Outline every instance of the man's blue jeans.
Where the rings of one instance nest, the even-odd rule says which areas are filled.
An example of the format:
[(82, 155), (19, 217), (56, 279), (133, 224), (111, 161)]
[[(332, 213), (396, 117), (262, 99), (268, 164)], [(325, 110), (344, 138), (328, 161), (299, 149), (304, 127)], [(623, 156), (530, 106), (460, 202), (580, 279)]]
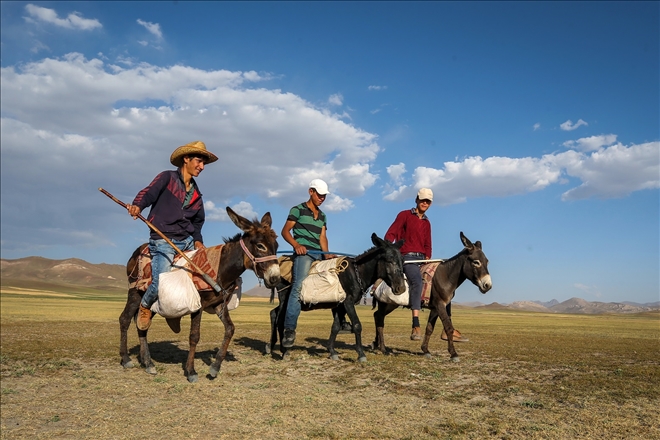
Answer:
[(295, 330), (297, 326), (297, 321), (301, 311), (300, 293), (302, 288), (302, 284), (309, 272), (314, 261), (322, 259), (322, 255), (315, 255), (307, 254), (305, 255), (296, 255), (293, 260), (292, 276), (293, 280), (289, 297), (285, 316), (284, 325), (285, 329)]
[[(141, 305), (146, 308), (150, 308), (153, 303), (157, 301), (158, 295), (159, 274), (170, 271), (174, 257), (178, 253), (163, 239), (154, 240), (149, 239), (149, 248), (152, 259), (151, 263), (152, 275), (152, 281), (142, 298)], [(171, 240), (180, 250), (185, 251), (194, 249), (194, 241), (192, 235), (184, 240)]]

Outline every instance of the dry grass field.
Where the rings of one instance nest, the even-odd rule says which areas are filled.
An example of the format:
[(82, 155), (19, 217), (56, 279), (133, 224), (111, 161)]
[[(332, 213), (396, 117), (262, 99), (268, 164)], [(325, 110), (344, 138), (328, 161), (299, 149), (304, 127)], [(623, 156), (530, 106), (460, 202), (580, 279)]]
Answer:
[[(1, 297), (1, 439), (69, 438), (328, 439), (574, 439), (647, 439), (660, 438), (660, 315), (561, 315), (454, 308), (454, 323), (471, 341), (456, 346), (462, 361), (452, 363), (437, 330), (430, 346), (435, 358), (427, 359), (420, 355), (420, 343), (409, 341), (409, 310), (399, 309), (387, 318), (386, 341), (393, 352), (390, 356), (367, 351), (368, 363), (358, 364), (352, 335), (339, 335), (338, 348), (343, 359), (335, 362), (328, 359), (324, 344), (329, 334), (330, 316), (326, 310), (301, 314), (296, 345), (289, 361), (263, 354), (269, 330), (268, 313), (272, 306), (264, 299), (246, 298), (231, 315), (237, 327), (228, 358), (215, 381), (205, 377), (224, 330), (216, 316), (204, 314), (196, 362), (200, 382), (189, 385), (181, 370), (187, 353), (188, 319), (184, 319), (180, 335), (171, 332), (162, 318), (156, 317), (150, 333), (151, 351), (159, 373), (152, 377), (139, 368), (123, 370), (118, 361), (118, 317), (123, 307), (123, 296), (106, 292), (20, 289), (3, 287)], [(372, 342), (374, 335), (371, 307), (360, 306), (359, 311), (364, 327), (364, 344)], [(137, 359), (137, 337), (133, 326), (128, 333), (133, 360)]]

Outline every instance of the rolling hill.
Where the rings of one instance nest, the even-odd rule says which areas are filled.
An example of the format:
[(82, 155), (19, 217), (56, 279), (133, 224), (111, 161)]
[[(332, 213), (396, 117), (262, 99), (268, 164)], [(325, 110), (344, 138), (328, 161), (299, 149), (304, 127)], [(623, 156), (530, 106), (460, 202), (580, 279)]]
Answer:
[[(13, 287), (43, 289), (49, 289), (49, 286), (59, 286), (82, 287), (110, 291), (125, 292), (127, 286), (125, 266), (115, 264), (94, 264), (78, 259), (53, 260), (36, 256), (17, 259), (0, 259), (0, 284), (4, 287)], [(457, 306), (468, 307), (482, 307), (491, 310), (517, 310), (547, 313), (591, 314), (614, 313), (639, 313), (660, 310), (660, 302), (641, 304), (628, 302), (614, 303), (590, 302), (580, 298), (572, 298), (562, 303), (554, 299), (548, 302), (534, 301), (518, 301), (507, 305), (494, 302), (490, 304), (474, 303), (456, 303)], [(242, 293), (247, 296), (270, 297), (270, 289), (263, 286), (257, 286)]]

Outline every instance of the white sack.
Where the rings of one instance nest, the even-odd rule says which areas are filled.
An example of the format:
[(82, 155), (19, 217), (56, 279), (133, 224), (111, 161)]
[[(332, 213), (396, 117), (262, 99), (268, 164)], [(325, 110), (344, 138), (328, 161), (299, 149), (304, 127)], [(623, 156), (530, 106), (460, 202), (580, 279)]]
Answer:
[(300, 297), (300, 302), (308, 304), (312, 304), (332, 302), (343, 302), (346, 297), (346, 293), (343, 289), (339, 280), (336, 269), (337, 259), (324, 260), (316, 262), (306, 279), (303, 282)]
[(395, 304), (399, 306), (409, 306), (409, 293), (407, 280), (405, 280), (405, 285), (406, 287), (405, 292), (399, 295), (395, 295), (389, 285), (387, 285), (384, 281), (380, 280), (381, 282), (377, 285), (376, 289), (371, 293), (377, 299), (382, 302), (390, 304)]
[(177, 318), (198, 311), (201, 307), (201, 299), (188, 272), (184, 270), (176, 269), (159, 275), (159, 287), (158, 300), (152, 305), (151, 310), (156, 313), (166, 318)]

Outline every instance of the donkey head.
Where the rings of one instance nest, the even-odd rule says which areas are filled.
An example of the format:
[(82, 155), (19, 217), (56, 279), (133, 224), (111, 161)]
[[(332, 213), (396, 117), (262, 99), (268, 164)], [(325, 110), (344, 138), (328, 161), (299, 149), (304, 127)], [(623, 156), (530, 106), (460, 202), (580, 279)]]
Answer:
[(403, 272), (403, 259), (400, 250), (404, 242), (402, 239), (395, 243), (391, 243), (378, 237), (374, 232), (371, 237), (372, 243), (375, 245), (379, 252), (377, 272), (379, 278), (383, 279), (387, 285), (391, 287), (393, 293), (399, 295), (406, 291), (406, 287)]
[(257, 276), (264, 279), (264, 284), (269, 288), (277, 285), (280, 280), (280, 274), (279, 265), (276, 255), (278, 245), (276, 232), (271, 228), (272, 222), (272, 218), (268, 211), (259, 222), (256, 218), (250, 221), (234, 212), (229, 206), (226, 210), (232, 222), (244, 232), (241, 238), (245, 246), (244, 250), (251, 262), (251, 268)]
[(460, 237), (467, 254), (467, 258), (462, 269), (469, 280), (478, 287), (480, 291), (484, 294), (491, 289), (492, 283), (490, 275), (488, 271), (488, 260), (482, 250), (482, 245), (480, 241), (473, 243), (460, 231)]

